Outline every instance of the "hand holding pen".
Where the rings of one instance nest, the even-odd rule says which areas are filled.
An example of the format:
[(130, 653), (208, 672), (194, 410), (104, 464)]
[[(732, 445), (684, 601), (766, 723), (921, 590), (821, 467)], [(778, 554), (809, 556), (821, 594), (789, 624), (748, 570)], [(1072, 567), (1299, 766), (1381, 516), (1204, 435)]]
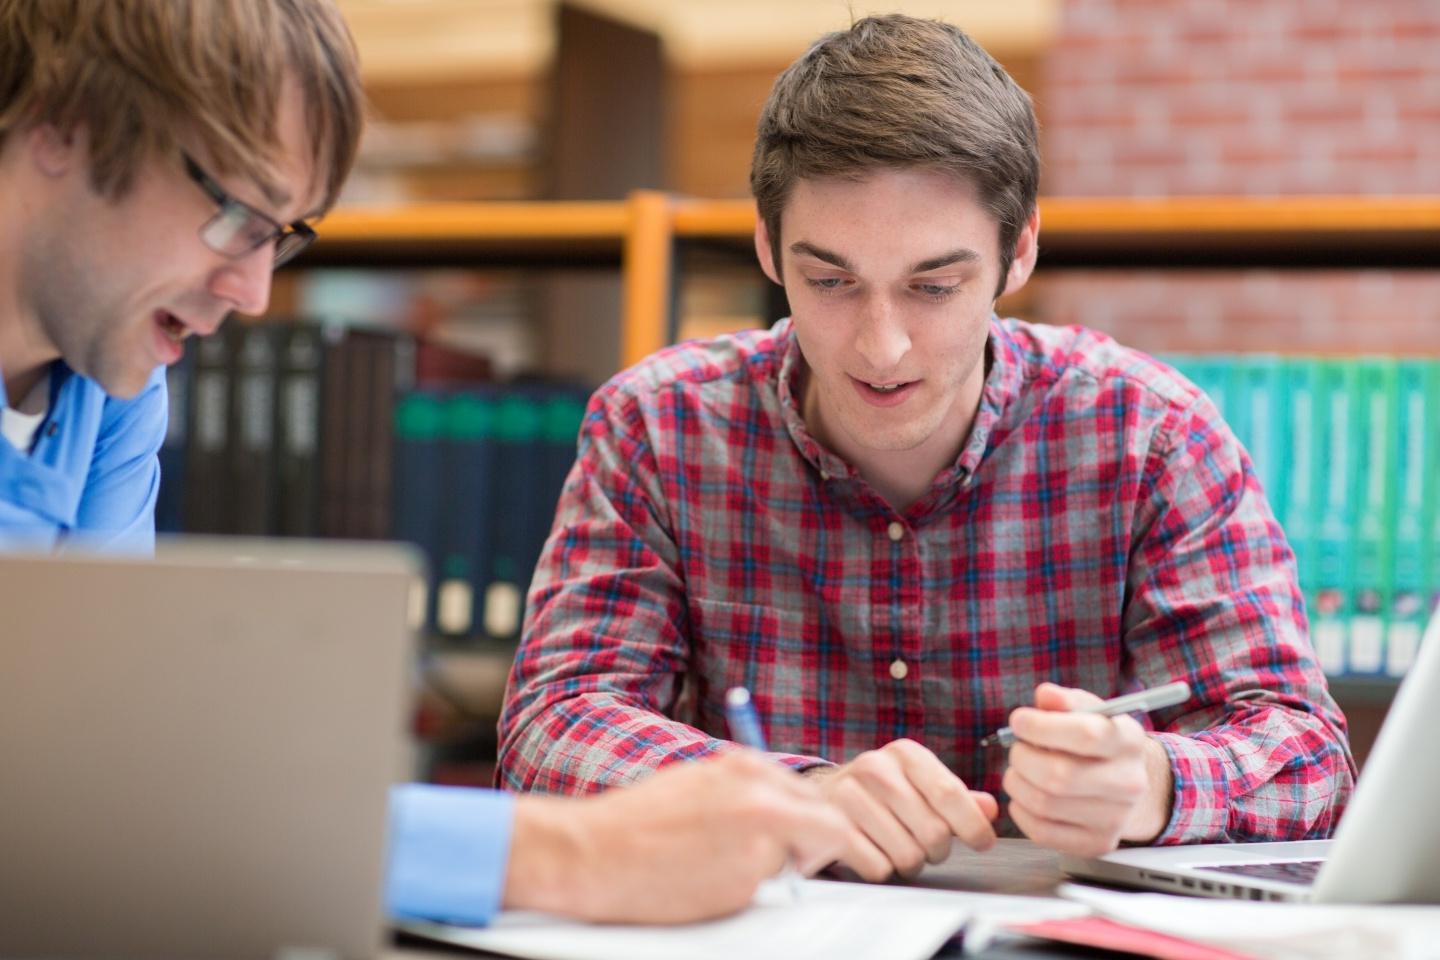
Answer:
[(1047, 683), (1037, 686), (1035, 708), (1021, 707), (1010, 713), (1009, 737), (1002, 731), (996, 739), (1013, 739), (1002, 784), (1010, 799), (1009, 816), (1026, 835), (1043, 846), (1078, 855), (1095, 855), (1113, 850), (1121, 841), (1150, 843), (1162, 834), (1170, 821), (1174, 787), (1169, 755), (1160, 739), (1147, 733), (1128, 712), (1180, 703), (1189, 697), (1189, 687), (1180, 682), (1108, 703), (1087, 692)]
[[(765, 738), (749, 692), (745, 687), (733, 687), (726, 692), (725, 705), (726, 716), (731, 735), (738, 743), (762, 753), (768, 752)], [(793, 900), (799, 898), (802, 875), (796, 867), (793, 858), (788, 858), (778, 877), (784, 881)]]
[[(1191, 693), (1189, 685), (1184, 681), (1176, 681), (1168, 684), (1115, 697), (1107, 700), (1084, 704), (1069, 711), (1078, 714), (1095, 714), (1106, 717), (1115, 717), (1123, 714), (1148, 712), (1180, 704), (1189, 699)], [(1006, 726), (982, 739), (979, 744), (982, 749), (995, 746), (1010, 747), (1017, 739), (1011, 726)]]

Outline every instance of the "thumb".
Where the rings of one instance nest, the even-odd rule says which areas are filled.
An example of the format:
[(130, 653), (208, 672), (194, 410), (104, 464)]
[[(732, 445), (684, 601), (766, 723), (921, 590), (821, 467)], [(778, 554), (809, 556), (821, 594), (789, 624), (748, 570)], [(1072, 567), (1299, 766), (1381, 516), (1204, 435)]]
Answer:
[(1087, 705), (1101, 702), (1100, 698), (1084, 690), (1066, 687), (1047, 682), (1037, 686), (1035, 694), (1035, 705), (1038, 709), (1052, 711), (1069, 711)]
[(971, 794), (983, 815), (990, 821), (994, 821), (999, 816), (999, 805), (997, 799), (988, 792), (971, 790)]

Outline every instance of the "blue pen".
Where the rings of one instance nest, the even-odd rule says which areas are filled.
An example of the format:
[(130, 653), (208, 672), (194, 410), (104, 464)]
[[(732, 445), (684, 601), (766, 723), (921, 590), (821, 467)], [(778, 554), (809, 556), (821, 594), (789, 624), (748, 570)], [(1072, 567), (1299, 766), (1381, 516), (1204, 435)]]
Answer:
[[(727, 723), (732, 736), (738, 743), (761, 752), (769, 752), (748, 688), (736, 686), (726, 692), (725, 707)], [(792, 898), (797, 900), (800, 894), (799, 881), (801, 877), (791, 858), (787, 857), (785, 865), (778, 876), (786, 881)]]

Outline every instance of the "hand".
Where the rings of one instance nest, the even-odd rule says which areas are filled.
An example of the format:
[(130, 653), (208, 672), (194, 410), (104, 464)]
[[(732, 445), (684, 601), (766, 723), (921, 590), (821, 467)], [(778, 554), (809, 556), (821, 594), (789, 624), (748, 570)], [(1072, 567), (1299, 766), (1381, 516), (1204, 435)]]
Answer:
[(529, 796), (517, 798), (504, 900), (506, 908), (543, 910), (593, 921), (676, 924), (730, 914), (749, 903), (758, 884), (781, 870), (790, 859), (809, 876), (865, 841), (843, 814), (824, 802), (818, 789), (796, 773), (753, 752), (743, 750), (713, 759), (673, 764), (639, 783), (582, 799)]
[(928, 749), (912, 740), (902, 739), (862, 754), (844, 766), (815, 768), (807, 772), (833, 804), (846, 813), (869, 840), (840, 860), (865, 879), (876, 883), (888, 879), (893, 872), (907, 878), (917, 875), (926, 863), (939, 863), (947, 857), (956, 836), (975, 850), (987, 850), (997, 841), (992, 822), (998, 816), (998, 803), (991, 794), (971, 790)]
[(1058, 851), (1084, 856), (1097, 856), (1115, 849), (1121, 840), (1147, 842), (1158, 836), (1169, 822), (1174, 777), (1165, 749), (1130, 716), (1113, 717), (1068, 712), (1100, 700), (1087, 692), (1044, 682), (1036, 688), (1036, 707), (1013, 710), (1008, 721), (1017, 738), (1009, 753), (1009, 766), (1001, 783), (1010, 797), (1009, 814), (1016, 824), (1033, 841)]

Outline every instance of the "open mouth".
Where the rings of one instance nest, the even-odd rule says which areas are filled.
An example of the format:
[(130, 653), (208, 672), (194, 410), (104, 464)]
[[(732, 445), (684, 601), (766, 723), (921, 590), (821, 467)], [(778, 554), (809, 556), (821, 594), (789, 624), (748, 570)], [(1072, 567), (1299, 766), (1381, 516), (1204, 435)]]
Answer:
[(917, 380), (908, 381), (874, 382), (852, 378), (855, 387), (867, 402), (881, 406), (889, 406), (903, 403), (905, 399), (921, 382)]
[(163, 333), (170, 339), (176, 343), (180, 343), (189, 333), (188, 328), (177, 318), (167, 311), (157, 309), (156, 314), (157, 324)]

